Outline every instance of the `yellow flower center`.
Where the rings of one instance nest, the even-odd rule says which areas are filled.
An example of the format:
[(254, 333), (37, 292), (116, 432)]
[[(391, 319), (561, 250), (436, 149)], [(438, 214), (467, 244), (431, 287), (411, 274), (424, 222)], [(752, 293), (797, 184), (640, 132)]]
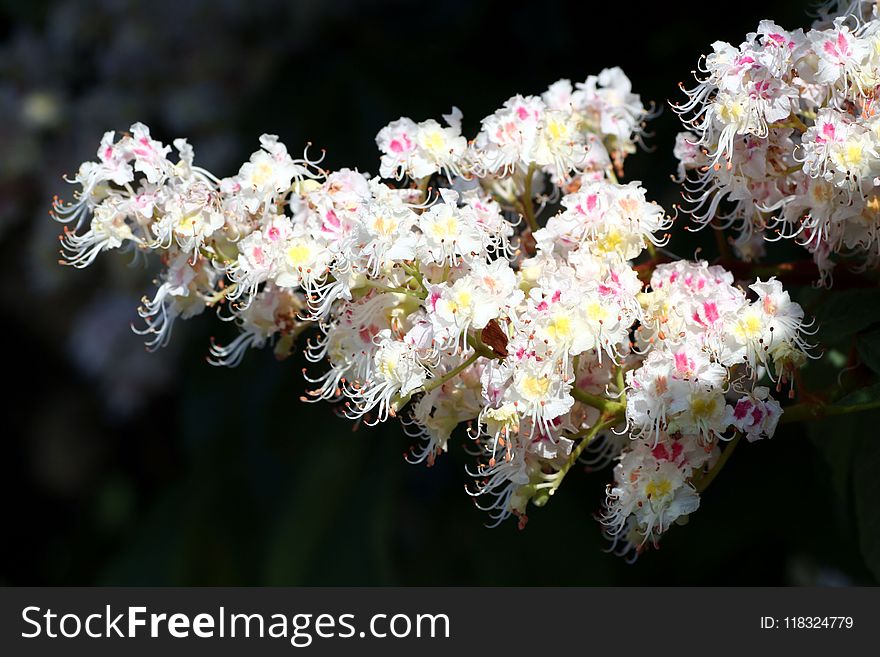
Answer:
[(547, 327), (547, 332), (553, 340), (562, 341), (570, 337), (572, 333), (571, 320), (567, 315), (560, 314), (553, 317)]
[(536, 377), (528, 375), (522, 379), (520, 387), (524, 396), (531, 401), (537, 401), (546, 398), (551, 383), (547, 377)]
[(186, 235), (193, 235), (197, 232), (197, 228), (199, 221), (199, 214), (196, 212), (181, 217), (177, 224), (176, 231), (181, 234)]
[(469, 290), (465, 289), (461, 289), (456, 293), (455, 297), (456, 303), (455, 305), (459, 307), (466, 307), (471, 305), (473, 299), (472, 294)]
[(722, 120), (727, 123), (738, 123), (741, 119), (744, 113), (744, 109), (741, 103), (734, 101), (729, 101), (731, 102), (723, 103), (720, 107), (719, 114)]
[(672, 491), (672, 483), (667, 479), (653, 479), (646, 485), (645, 492), (646, 496), (650, 499), (659, 498), (664, 498), (670, 495)]
[(287, 259), (291, 266), (296, 267), (305, 266), (310, 264), (312, 259), (312, 249), (306, 242), (297, 242), (290, 246), (287, 251)]
[(588, 319), (594, 322), (604, 321), (607, 317), (607, 310), (599, 303), (594, 301), (587, 304), (585, 308), (585, 313)]
[(568, 136), (568, 129), (564, 121), (552, 120), (547, 123), (547, 132), (549, 136), (548, 141), (555, 142), (553, 143), (564, 141)]
[(381, 359), (379, 368), (380, 372), (385, 379), (393, 379), (396, 372), (396, 363), (394, 359), (386, 357)]
[(376, 217), (373, 222), (373, 228), (375, 232), (383, 236), (390, 236), (397, 230), (397, 222), (393, 220), (380, 215)]
[(863, 159), (863, 146), (858, 142), (848, 142), (840, 154), (839, 159), (841, 166), (846, 169), (856, 168), (860, 165)]
[(690, 406), (692, 416), (696, 419), (707, 419), (713, 416), (717, 408), (717, 400), (711, 396), (697, 396), (691, 399)]
[(625, 241), (621, 232), (615, 229), (611, 229), (597, 240), (596, 249), (599, 253), (622, 253), (625, 245)]
[(434, 236), (439, 240), (449, 240), (454, 239), (458, 232), (458, 220), (451, 214), (444, 218), (440, 218), (432, 224), (431, 230)]
[(442, 131), (438, 130), (434, 130), (425, 135), (423, 141), (423, 145), (426, 150), (436, 152), (440, 152), (444, 149), (446, 141)]
[(761, 336), (762, 330), (762, 323), (760, 317), (754, 312), (748, 314), (739, 320), (734, 327), (734, 332), (737, 337), (745, 341), (752, 340)]
[(254, 168), (251, 175), (251, 181), (254, 186), (259, 188), (266, 184), (272, 176), (273, 172), (273, 167), (268, 163), (264, 162), (257, 165)]

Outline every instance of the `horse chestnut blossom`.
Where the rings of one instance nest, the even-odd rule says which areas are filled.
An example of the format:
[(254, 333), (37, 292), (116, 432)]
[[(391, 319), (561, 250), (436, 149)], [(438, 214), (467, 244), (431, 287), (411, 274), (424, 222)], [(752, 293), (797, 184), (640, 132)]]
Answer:
[[(561, 79), (539, 95), (514, 95), (483, 120), (472, 139), (462, 135), (462, 114), (456, 107), (439, 121), (399, 118), (378, 131), (379, 177), (348, 168), (330, 172), (307, 149), (295, 156), (274, 135), (262, 135), (259, 148), (231, 177), (221, 178), (195, 164), (193, 148), (182, 138), (165, 147), (142, 123), (101, 138), (96, 161), (84, 163), (71, 181), (79, 187), (72, 204), (55, 199), (55, 218), (69, 225), (61, 238), (64, 264), (85, 268), (106, 250), (158, 255), (162, 265), (152, 297), (142, 300), (139, 328), (151, 349), (167, 344), (175, 322), (213, 309), (236, 326), (239, 335), (227, 344), (211, 343), (210, 363), (236, 366), (250, 349), (271, 345), (280, 360), (301, 344), (308, 363), (306, 401), (329, 401), (350, 418), (370, 425), (398, 416), (414, 443), (407, 460), (432, 464), (455, 441), (467, 443), (474, 456), (469, 493), (495, 524), (514, 515), (524, 527), (529, 506), (543, 506), (577, 463), (614, 467), (599, 520), (616, 553), (633, 558), (698, 509), (701, 495), (743, 435), (749, 443), (772, 437), (786, 411), (773, 394), (795, 394), (798, 372), (811, 354), (811, 321), (775, 276), (742, 279), (718, 263), (667, 257), (672, 219), (637, 181), (619, 182), (625, 160), (642, 142), (649, 112), (621, 69), (612, 67), (577, 84)], [(705, 65), (708, 76), (679, 110), (693, 114), (675, 149), (704, 223), (737, 224), (742, 248), (752, 236), (772, 227), (808, 246), (827, 275), (831, 253), (851, 252), (867, 263), (880, 258), (875, 223), (864, 218), (878, 202), (873, 191), (879, 132), (871, 111), (876, 23), (849, 26), (845, 19), (807, 34), (787, 32), (765, 20), (739, 49), (717, 42)]]
[(732, 228), (738, 233), (733, 243), (739, 256), (750, 261), (764, 256), (763, 239), (792, 239), (805, 248), (814, 259), (819, 284), (831, 285), (835, 267), (841, 263), (860, 270), (875, 269), (880, 262), (880, 122), (876, 110), (876, 96), (880, 83), (880, 22), (874, 2), (841, 2), (844, 15), (833, 17), (826, 11), (812, 29), (788, 31), (766, 19), (737, 47), (717, 41), (697, 72), (698, 86), (686, 91), (688, 101), (674, 105), (688, 131), (679, 134), (675, 151), (688, 209), (697, 223), (721, 229)]

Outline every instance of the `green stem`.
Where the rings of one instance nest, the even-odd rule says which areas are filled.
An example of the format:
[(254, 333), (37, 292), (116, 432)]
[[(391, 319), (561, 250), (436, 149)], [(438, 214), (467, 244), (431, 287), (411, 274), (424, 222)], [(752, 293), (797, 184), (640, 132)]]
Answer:
[(420, 300), (424, 298), (417, 292), (409, 288), (401, 287), (391, 287), (382, 285), (368, 280), (365, 284), (366, 287), (369, 287), (385, 293), (394, 293), (408, 295), (420, 299)]
[(214, 251), (210, 251), (207, 247), (201, 246), (199, 249), (199, 253), (204, 257), (211, 261), (217, 261), (224, 265), (228, 265), (236, 259), (220, 253), (216, 246), (214, 247)]
[(586, 392), (575, 387), (571, 392), (572, 397), (578, 401), (587, 405), (598, 409), (605, 414), (620, 417), (625, 413), (626, 407), (625, 403), (610, 400), (603, 397)]
[(422, 387), (421, 391), (427, 393), (443, 385), (450, 380), (457, 376), (468, 367), (474, 363), (477, 359), (481, 357), (481, 354), (474, 352), (471, 356), (459, 365), (440, 377), (432, 379), (432, 380)]
[(791, 115), (791, 120), (793, 125), (798, 131), (803, 132), (807, 132), (808, 128), (804, 122), (800, 118), (797, 114), (793, 113)]
[(697, 482), (695, 486), (697, 492), (701, 493), (706, 490), (727, 462), (741, 439), (742, 433), (737, 433), (720, 455), (718, 460), (709, 472), (705, 473)]
[(532, 182), (535, 170), (534, 163), (529, 166), (524, 183), (524, 191), (522, 199), (522, 203), (525, 217), (533, 233), (540, 228), (535, 214), (532, 196)]
[(808, 128), (804, 122), (795, 113), (791, 113), (788, 119), (789, 120), (772, 123), (767, 127), (776, 128), (794, 128), (803, 134)]
[(418, 286), (419, 290), (417, 293), (421, 299), (425, 299), (428, 295), (427, 289), (424, 283), (424, 279), (423, 275), (420, 271), (417, 263), (411, 265), (404, 264), (403, 268), (412, 278)]
[(238, 287), (238, 283), (233, 283), (228, 285), (221, 290), (212, 295), (206, 297), (205, 302), (208, 307), (212, 307), (223, 299)]
[(544, 506), (549, 498), (557, 491), (566, 475), (577, 462), (584, 450), (597, 436), (600, 432), (614, 425), (618, 421), (616, 417), (609, 418), (605, 417), (602, 421), (585, 431), (574, 435), (583, 435), (582, 439), (573, 449), (568, 458), (559, 470), (550, 475), (546, 475), (546, 481), (533, 485), (537, 492), (531, 502), (536, 506)]
[(821, 419), (827, 417), (842, 415), (880, 409), (880, 399), (861, 404), (840, 405), (802, 402), (783, 408), (783, 414), (780, 419), (780, 423), (789, 423)]
[(423, 177), (416, 182), (418, 189), (420, 193), (420, 202), (426, 201), (428, 184), (430, 181), (431, 175)]
[(584, 435), (584, 436), (574, 448), (565, 463), (559, 471), (559, 479), (554, 488), (558, 488), (559, 483), (562, 479), (578, 460), (585, 449), (596, 437), (598, 433), (614, 425), (618, 418), (615, 417), (606, 419), (590, 428)]
[(502, 358), (486, 345), (477, 337), (473, 334), (469, 333), (467, 337), (468, 345), (472, 347), (478, 355), (491, 359), (498, 359)]
[(617, 386), (621, 396), (621, 403), (626, 404), (625, 386), (624, 369), (623, 365), (617, 367), (616, 374), (616, 380)]

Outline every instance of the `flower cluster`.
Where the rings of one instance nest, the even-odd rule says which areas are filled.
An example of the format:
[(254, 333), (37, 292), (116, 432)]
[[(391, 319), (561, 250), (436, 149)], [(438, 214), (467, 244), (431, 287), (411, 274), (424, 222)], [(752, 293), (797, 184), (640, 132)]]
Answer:
[(822, 282), (829, 283), (835, 263), (846, 258), (861, 267), (875, 267), (880, 261), (880, 121), (876, 112), (876, 97), (880, 82), (880, 21), (871, 14), (876, 4), (855, 2), (847, 10), (856, 13), (819, 21), (811, 31), (787, 31), (770, 21), (762, 21), (739, 47), (717, 41), (703, 63), (698, 86), (686, 92), (689, 100), (675, 107), (688, 130), (678, 136), (675, 152), (680, 163), (679, 177), (687, 182), (685, 196), (695, 221), (721, 228), (734, 227), (738, 234), (734, 244), (739, 256), (749, 261), (764, 255), (763, 239), (792, 238), (808, 250), (818, 268)]
[[(15, 306), (22, 293), (28, 298), (27, 330), (47, 343), (69, 344), (64, 357), (102, 392), (97, 399), (105, 411), (117, 417), (129, 417), (146, 407), (151, 399), (166, 390), (181, 356), (176, 344), (159, 354), (133, 350), (126, 332), (131, 308), (124, 298), (150, 285), (151, 275), (147, 268), (126, 266), (125, 258), (107, 259), (84, 276), (68, 276), (63, 268), (54, 268), (50, 245), (58, 226), (45, 221), (45, 200), (58, 191), (58, 167), (81, 161), (107, 126), (128, 125), (133, 107), (149, 126), (160, 125), (167, 134), (186, 134), (198, 147), (199, 161), (216, 168), (226, 167), (242, 155), (242, 136), (225, 128), (281, 68), (281, 63), (314, 46), (321, 31), (314, 28), (338, 11), (329, 5), (311, 8), (308, 22), (299, 19), (303, 6), (283, 0), (264, 0), (259, 11), (247, 3), (225, 3), (222, 9), (212, 0), (157, 0), (147, 5), (136, 0), (84, 0), (74, 3), (48, 3), (36, 13), (7, 20), (0, 44), (0, 140), (3, 144), (3, 164), (0, 168), (0, 239), (16, 235), (16, 257), (25, 272), (15, 295), (7, 290), (2, 303)], [(285, 24), (285, 39), (242, 40), (236, 35), (267, 33)], [(169, 73), (167, 56), (156, 56), (161, 52), (187, 64)], [(60, 322), (52, 320), (62, 299), (70, 310)], [(91, 284), (104, 276), (113, 282), (104, 288)], [(117, 325), (120, 330), (94, 330), (100, 323)]]
[(439, 122), (398, 119), (378, 132), (381, 179), (348, 169), (328, 172), (306, 153), (295, 159), (275, 136), (263, 135), (260, 147), (234, 176), (221, 179), (194, 164), (192, 147), (183, 139), (175, 140), (176, 157), (140, 123), (121, 136), (105, 133), (94, 161), (83, 164), (73, 180), (80, 188), (74, 203), (55, 202), (56, 218), (75, 225), (61, 237), (65, 264), (85, 268), (103, 251), (160, 252), (163, 265), (156, 294), (139, 309), (150, 347), (165, 345), (174, 322), (216, 307), (237, 324), (240, 334), (227, 345), (212, 344), (210, 362), (235, 366), (249, 348), (273, 344), (278, 357), (289, 355), (301, 333), (310, 331), (304, 355), (315, 367), (306, 399), (338, 402), (347, 416), (373, 424), (398, 415), (417, 442), (409, 459), (433, 463), (459, 432), (471, 441), (477, 457), (470, 494), (497, 522), (513, 514), (525, 522), (527, 504), (543, 505), (581, 458), (593, 464), (618, 462), (603, 519), (608, 535), (627, 552), (637, 552), (698, 506), (697, 485), (719, 454), (719, 442), (739, 433), (752, 440), (772, 435), (782, 409), (760, 382), (765, 375), (782, 384), (804, 360), (803, 312), (774, 279), (753, 284), (751, 297), (722, 268), (684, 261), (638, 269), (633, 261), (665, 244), (672, 221), (637, 182), (617, 183), (625, 157), (640, 140), (647, 112), (620, 69), (610, 69), (575, 86), (563, 79), (539, 96), (515, 96), (484, 120), (474, 140), (461, 136), (461, 114), (456, 110)]
[(559, 80), (540, 96), (515, 96), (506, 101), (500, 109), (482, 120), (480, 133), (470, 143), (461, 136), (461, 113), (456, 107), (445, 118), (447, 128), (432, 120), (417, 123), (405, 117), (395, 121), (378, 132), (377, 143), (382, 153), (380, 173), (385, 178), (398, 178), (405, 174), (416, 180), (441, 171), (469, 177), (505, 177), (518, 170), (525, 172), (531, 167), (540, 168), (553, 175), (557, 181), (565, 179), (574, 170), (593, 179), (602, 179), (611, 163), (622, 173), (623, 161), (642, 140), (644, 120), (650, 117), (638, 95), (632, 93), (630, 81), (621, 69), (612, 67), (573, 86), (570, 80)]
[(749, 442), (772, 436), (783, 409), (770, 395), (767, 387), (755, 384), (764, 371), (781, 383), (804, 361), (809, 346), (804, 341), (804, 314), (775, 279), (750, 285), (754, 299), (733, 284), (733, 276), (719, 266), (682, 261), (658, 266), (651, 275), (650, 290), (642, 296), (643, 320), (636, 334), (639, 350), (647, 355), (638, 367), (626, 373), (626, 415), (631, 442), (624, 450), (615, 471), (615, 485), (609, 488), (603, 523), (622, 552), (639, 549), (647, 540), (653, 541), (675, 521), (697, 509), (699, 483), (719, 455), (719, 442), (744, 435)]

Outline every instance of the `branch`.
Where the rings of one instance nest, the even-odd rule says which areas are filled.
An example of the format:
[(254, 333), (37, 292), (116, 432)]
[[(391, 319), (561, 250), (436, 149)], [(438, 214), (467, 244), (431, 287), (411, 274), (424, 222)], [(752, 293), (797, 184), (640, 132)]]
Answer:
[(414, 297), (420, 300), (424, 298), (421, 293), (409, 288), (403, 287), (391, 287), (380, 284), (370, 280), (365, 282), (364, 287), (368, 287), (384, 293), (391, 293), (402, 294)]
[(790, 423), (821, 419), (829, 417), (880, 409), (880, 399), (864, 403), (844, 405), (802, 402), (783, 408), (783, 413), (779, 423)]
[(694, 485), (696, 492), (700, 494), (706, 490), (719, 473), (729, 459), (741, 439), (742, 435), (738, 431), (722, 452), (718, 460), (712, 468), (701, 477), (698, 480)]
[(545, 481), (533, 485), (536, 493), (532, 500), (533, 505), (540, 507), (545, 505), (549, 498), (554, 494), (561, 484), (563, 479), (578, 460), (585, 449), (597, 436), (600, 432), (614, 425), (619, 420), (617, 416), (609, 417), (603, 416), (602, 421), (585, 431), (575, 435), (583, 435), (582, 439), (573, 449), (566, 461), (558, 471), (548, 475), (544, 475)]
[(622, 417), (626, 409), (626, 403), (614, 401), (583, 391), (575, 387), (571, 391), (572, 397), (578, 401), (592, 407), (599, 409), (603, 414), (610, 415), (617, 417)]
[(535, 214), (532, 196), (532, 183), (535, 171), (535, 165), (531, 164), (528, 169), (524, 183), (524, 191), (522, 199), (522, 203), (525, 217), (533, 233), (540, 228)]
[(421, 388), (421, 392), (429, 392), (443, 385), (457, 376), (476, 361), (482, 355), (475, 351), (470, 357), (454, 368), (442, 376), (433, 379)]
[[(747, 263), (737, 260), (722, 259), (716, 263), (722, 266), (740, 279), (767, 278), (774, 276), (784, 284), (793, 285), (811, 285), (820, 278), (820, 271), (813, 260), (803, 260), (773, 264), (765, 264)], [(872, 288), (877, 287), (877, 279), (870, 276), (861, 275), (844, 267), (837, 267), (834, 272), (834, 279), (836, 284), (841, 284), (849, 288)]]

